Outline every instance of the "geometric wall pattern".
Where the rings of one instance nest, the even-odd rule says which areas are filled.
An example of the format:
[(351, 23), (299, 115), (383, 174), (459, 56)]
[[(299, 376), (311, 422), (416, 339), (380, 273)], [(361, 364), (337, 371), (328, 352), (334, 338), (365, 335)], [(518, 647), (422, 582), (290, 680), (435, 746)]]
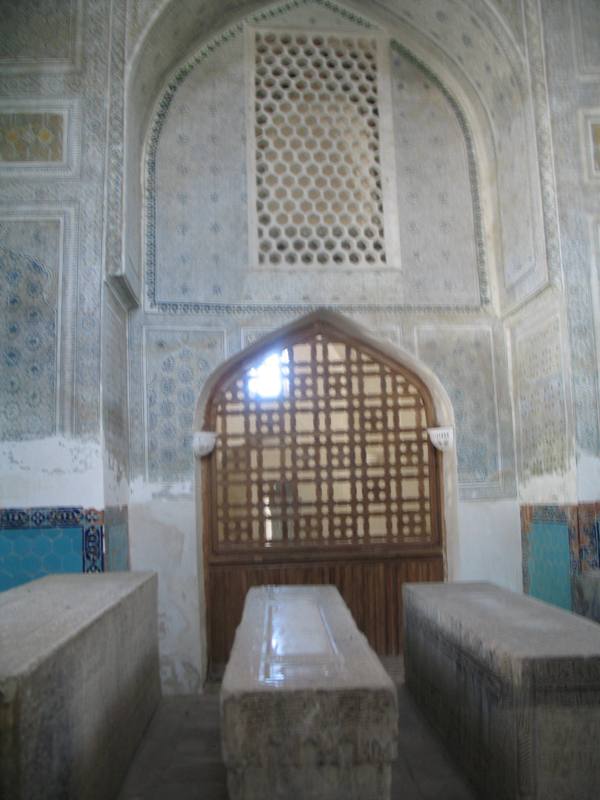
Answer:
[(521, 507), (521, 526), (523, 561), (523, 577), (524, 591), (537, 598), (569, 610), (572, 606), (571, 583), (573, 576), (600, 567), (600, 503), (584, 503), (577, 505), (525, 505)]
[(472, 140), (463, 112), (438, 79), (397, 43), (393, 42), (391, 54), (391, 89), (394, 132), (394, 151), (397, 180), (398, 223), (402, 256), (402, 279), (406, 303), (416, 305), (441, 304), (451, 298), (452, 305), (477, 307), (488, 298), (479, 192)]
[(571, 0), (575, 38), (575, 55), (577, 63), (577, 70), (580, 77), (599, 80), (600, 75), (600, 38), (597, 33), (600, 29), (600, 4), (595, 0)]
[[(456, 325), (435, 320), (425, 323), (421, 317), (397, 314), (382, 318), (374, 314), (360, 316), (360, 322), (382, 341), (391, 341), (426, 362), (441, 380), (453, 401), (456, 425), (460, 496), (465, 500), (515, 496), (514, 446), (511, 407), (506, 377), (506, 354), (502, 332), (483, 324), (462, 322)], [(159, 414), (147, 408), (147, 399), (138, 388), (151, 381), (157, 387), (160, 361), (157, 353), (149, 358), (156, 367), (146, 369), (146, 376), (142, 372), (142, 350), (143, 328), (138, 317), (130, 328), (132, 353), (131, 365), (133, 390), (131, 395), (132, 459), (133, 474), (153, 475), (153, 479), (168, 483), (189, 480), (193, 474), (193, 460), (174, 458), (161, 459), (159, 450), (163, 445), (170, 449), (172, 441), (160, 432)], [(264, 313), (249, 319), (248, 323), (228, 320), (227, 325), (213, 331), (223, 355), (214, 362), (216, 367), (227, 356), (246, 347), (295, 318)], [(172, 319), (146, 313), (145, 317), (154, 337), (160, 337), (162, 331), (178, 340), (178, 333), (171, 334)], [(148, 412), (153, 435), (149, 458), (144, 454), (148, 442), (144, 432), (144, 417)], [(139, 436), (143, 447), (136, 447)], [(159, 326), (158, 321), (164, 322), (164, 329)], [(156, 406), (153, 392), (151, 399)]]
[(27, 178), (76, 177), (80, 174), (81, 140), (80, 132), (82, 120), (80, 99), (66, 99), (58, 98), (35, 97), (26, 99), (0, 98), (0, 174), (4, 177), (22, 176)]
[(578, 533), (581, 571), (586, 571), (590, 569), (600, 569), (600, 503), (586, 503), (578, 505)]
[(214, 391), (205, 418), (218, 434), (210, 471), (216, 495), (213, 512), (213, 544), (219, 552), (276, 545), (282, 547), (362, 545), (387, 543), (430, 545), (436, 534), (435, 470), (426, 430), (432, 412), (416, 383), (396, 364), (378, 359), (377, 354), (355, 345), (324, 325), (318, 334), (308, 328), (260, 353), (222, 381)]
[(147, 478), (151, 481), (170, 481), (189, 480), (193, 472), (192, 427), (195, 404), (205, 380), (211, 372), (225, 357), (224, 338), (221, 332), (146, 328), (145, 332), (147, 464), (146, 469)]
[(52, 162), (63, 161), (63, 128), (64, 118), (62, 114), (50, 113), (0, 113), (0, 162)]
[(155, 300), (166, 302), (189, 302), (206, 299), (218, 304), (235, 291), (244, 288), (239, 268), (247, 257), (247, 210), (246, 139), (243, 36), (226, 43), (182, 82), (162, 124), (161, 147), (157, 141), (150, 144), (155, 148), (153, 172), (149, 177), (148, 195), (150, 203), (147, 214), (147, 291)]
[(559, 317), (555, 314), (544, 316), (537, 324), (518, 327), (514, 330), (514, 356), (516, 407), (520, 446), (520, 476), (523, 481), (535, 475), (546, 475), (563, 471), (566, 465), (566, 416), (565, 393)]
[(384, 232), (379, 119), (381, 112), (378, 99), (378, 51), (376, 39), (262, 29), (257, 29), (247, 38), (252, 62), (254, 155), (250, 167), (257, 172), (252, 192), (256, 214), (250, 230), (258, 235), (257, 253), (251, 252), (250, 260), (261, 265), (351, 266), (385, 265), (387, 261)]
[[(57, 338), (59, 283), (57, 257), (60, 246), (60, 228), (57, 222), (40, 220), (33, 223), (13, 222), (6, 219), (0, 221), (0, 302), (3, 310), (0, 316), (0, 439), (11, 440), (42, 437), (52, 434), (56, 430)], [(28, 253), (27, 240), (30, 236), (36, 238), (33, 251), (56, 247), (52, 265), (44, 264)], [(7, 246), (10, 228), (20, 228), (25, 235), (22, 243), (26, 252), (11, 249)]]
[(600, 108), (594, 108), (592, 109), (579, 109), (579, 119), (581, 146), (583, 165), (583, 174), (586, 181), (591, 181), (595, 182), (600, 181)]
[(480, 485), (498, 483), (500, 468), (498, 405), (491, 329), (476, 326), (460, 327), (421, 325), (416, 330), (418, 354), (433, 370), (442, 382), (451, 399), (456, 420), (457, 452), (459, 479), (462, 486), (474, 488)]
[[(569, 401), (572, 387), (574, 430), (567, 430), (570, 445), (574, 438), (580, 450), (596, 458), (600, 457), (600, 436), (598, 339), (592, 335), (598, 292), (590, 286), (590, 273), (600, 262), (594, 263), (595, 244), (588, 233), (593, 229), (593, 220), (600, 218), (600, 173), (593, 170), (596, 159), (591, 124), (600, 122), (600, 4), (595, 0), (572, 0), (558, 4), (543, 4), (547, 75), (556, 121), (553, 131), (553, 151), (563, 155), (555, 158), (558, 195), (562, 205), (560, 227), (566, 323), (561, 333), (569, 354), (566, 394)], [(576, 145), (579, 131), (579, 153)]]
[[(327, 304), (350, 312), (368, 309), (456, 305), (472, 308), (487, 300), (481, 213), (473, 147), (464, 114), (437, 78), (397, 43), (378, 38), (377, 57), (386, 67), (381, 77), (373, 59), (357, 58), (362, 51), (349, 44), (376, 40), (361, 38), (372, 24), (331, 4), (301, 2), (279, 7), (267, 15), (270, 33), (261, 28), (257, 65), (245, 50), (241, 24), (203, 48), (174, 75), (159, 105), (149, 139), (145, 173), (145, 248), (146, 292), (150, 307), (171, 313), (257, 313), (271, 308), (296, 313)], [(318, 23), (326, 9), (330, 17), (322, 31), (342, 30), (328, 56)], [(349, 126), (339, 121), (354, 107), (361, 120)], [(531, 230), (525, 216), (519, 213), (516, 225)], [(362, 35), (348, 34), (349, 16)], [(303, 33), (297, 31), (301, 8), (304, 12)], [(244, 74), (256, 70), (257, 87)], [(291, 32), (305, 44), (288, 42)], [(260, 25), (263, 21), (257, 13), (249, 22)], [(345, 48), (358, 59), (346, 61)], [(511, 130), (519, 131), (520, 121), (513, 120)], [(314, 267), (319, 266), (319, 281), (314, 280)], [(372, 104), (379, 119), (367, 113)], [(389, 92), (395, 105), (393, 121)], [(396, 111), (404, 104), (406, 117)]]
[(0, 4), (0, 31), (5, 32), (0, 38), (0, 66), (25, 69), (42, 65), (46, 67), (66, 67), (73, 60), (76, 43), (78, 0), (44, 0), (43, 7), (39, 0), (3, 0)]
[[(23, 121), (32, 121), (38, 113), (56, 118), (47, 131), (58, 139), (62, 127), (61, 154), (49, 152), (52, 160), (32, 160), (46, 157), (38, 152), (19, 153), (19, 161), (0, 161), (3, 193), (2, 218), (28, 218), (30, 234), (23, 223), (21, 241), (15, 236), (7, 248), (30, 257), (43, 266), (57, 279), (56, 338), (60, 345), (54, 354), (56, 407), (53, 424), (44, 418), (44, 435), (55, 431), (100, 437), (100, 289), (102, 280), (106, 142), (106, 110), (111, 84), (110, 71), (118, 72), (118, 59), (109, 44), (119, 5), (106, 0), (4, 0), (0, 5), (0, 66), (3, 99), (0, 108), (6, 122), (12, 113)], [(36, 245), (34, 238), (39, 234), (38, 216), (60, 220), (61, 233), (50, 246)], [(35, 126), (23, 136), (47, 139), (47, 134)], [(39, 434), (16, 429), (17, 438), (30, 438)]]
[(50, 508), (13, 508), (0, 510), (0, 592), (49, 574), (68, 572), (104, 572), (103, 537), (103, 512), (73, 507), (54, 507)]

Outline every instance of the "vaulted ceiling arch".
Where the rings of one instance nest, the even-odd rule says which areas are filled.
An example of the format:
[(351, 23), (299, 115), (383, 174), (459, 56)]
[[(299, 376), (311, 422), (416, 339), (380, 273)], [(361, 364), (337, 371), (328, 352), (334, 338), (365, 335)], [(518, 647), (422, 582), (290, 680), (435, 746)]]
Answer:
[[(546, 276), (542, 211), (531, 93), (522, 42), (489, 4), (472, 0), (455, 0), (451, 15), (443, 4), (416, 4), (406, 1), (395, 3), (323, 4), (369, 23), (376, 30), (383, 31), (443, 83), (470, 127), (483, 192), (481, 210), (491, 294), (497, 308), (511, 304), (518, 286), (535, 286)], [(148, 149), (152, 130), (168, 103), (182, 71), (188, 70), (204, 47), (211, 47), (245, 19), (268, 18), (284, 9), (302, 6), (303, 2), (281, 5), (257, 3), (227, 4), (204, 3), (191, 5), (182, 0), (174, 0), (157, 8), (151, 20), (132, 47), (127, 80), (125, 170), (125, 269), (133, 266), (135, 274), (131, 280), (139, 300), (143, 257), (141, 222), (144, 148)]]

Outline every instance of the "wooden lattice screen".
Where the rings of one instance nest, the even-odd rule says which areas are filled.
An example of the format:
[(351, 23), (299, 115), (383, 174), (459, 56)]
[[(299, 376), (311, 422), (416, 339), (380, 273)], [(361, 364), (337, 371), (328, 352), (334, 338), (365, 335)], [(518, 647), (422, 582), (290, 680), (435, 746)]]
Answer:
[(402, 583), (444, 579), (439, 454), (431, 447), (425, 428), (436, 423), (428, 390), (412, 372), (360, 340), (349, 337), (322, 320), (317, 319), (237, 362), (213, 389), (204, 420), (206, 428), (217, 431), (217, 446), (203, 467), (205, 576), (211, 672), (218, 675), (226, 663), (249, 586), (267, 584), (334, 584), (339, 588), (357, 623), (379, 654), (397, 654), (402, 648)]

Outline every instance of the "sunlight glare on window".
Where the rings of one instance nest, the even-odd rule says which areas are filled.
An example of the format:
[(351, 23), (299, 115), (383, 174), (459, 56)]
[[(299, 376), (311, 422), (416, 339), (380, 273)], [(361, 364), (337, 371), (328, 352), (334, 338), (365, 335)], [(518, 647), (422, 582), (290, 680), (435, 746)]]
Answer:
[(256, 395), (262, 398), (272, 398), (279, 397), (282, 393), (284, 386), (281, 363), (282, 359), (281, 354), (277, 353), (272, 353), (266, 357), (262, 363), (257, 367), (251, 368), (248, 372), (248, 390), (251, 395)]

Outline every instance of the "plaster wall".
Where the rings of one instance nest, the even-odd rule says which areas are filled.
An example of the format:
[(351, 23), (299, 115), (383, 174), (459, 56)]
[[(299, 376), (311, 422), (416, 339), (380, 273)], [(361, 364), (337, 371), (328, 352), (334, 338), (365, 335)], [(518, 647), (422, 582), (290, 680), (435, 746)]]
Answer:
[(137, 481), (132, 486), (129, 513), (131, 564), (134, 570), (152, 569), (158, 571), (158, 625), (161, 680), (164, 693), (195, 693), (201, 691), (204, 682), (206, 666), (204, 610), (203, 606), (202, 577), (199, 567), (194, 498), (190, 484), (170, 487), (167, 491), (162, 487)]
[(600, 484), (600, 457), (591, 456), (584, 452), (580, 452), (578, 456), (577, 465), (577, 495), (580, 502), (585, 503), (598, 501), (598, 496)]
[(102, 451), (99, 443), (92, 440), (79, 440), (63, 437), (52, 437), (41, 440), (6, 442), (0, 443), (0, 507), (71, 506), (82, 506), (99, 509), (104, 508)]
[(460, 533), (459, 549), (455, 579), (463, 581), (489, 581), (518, 592), (523, 590), (522, 566), (521, 533), (519, 502), (515, 499), (493, 501), (461, 502), (458, 507), (458, 521)]

